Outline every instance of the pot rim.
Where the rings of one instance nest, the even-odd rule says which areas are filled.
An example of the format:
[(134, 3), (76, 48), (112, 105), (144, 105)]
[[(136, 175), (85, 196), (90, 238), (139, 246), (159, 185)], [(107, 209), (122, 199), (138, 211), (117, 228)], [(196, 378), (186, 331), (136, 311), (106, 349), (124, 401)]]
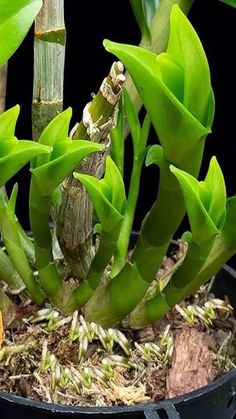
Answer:
[[(176, 406), (187, 403), (191, 398), (191, 401), (196, 400), (201, 397), (207, 397), (209, 393), (213, 392), (218, 388), (224, 386), (229, 381), (236, 381), (236, 368), (234, 368), (220, 377), (213, 382), (201, 388), (177, 397), (157, 402), (144, 403), (128, 406), (93, 407), (73, 406), (69, 406), (58, 404), (38, 401), (28, 398), (21, 397), (16, 395), (0, 391), (0, 401), (6, 401), (10, 403), (16, 403), (22, 406), (36, 410), (50, 411), (54, 413), (62, 413), (66, 414), (77, 413), (93, 414), (98, 413), (108, 414), (113, 413), (127, 413), (135, 411), (140, 412), (161, 408), (172, 405)], [(233, 387), (231, 392), (234, 392)]]

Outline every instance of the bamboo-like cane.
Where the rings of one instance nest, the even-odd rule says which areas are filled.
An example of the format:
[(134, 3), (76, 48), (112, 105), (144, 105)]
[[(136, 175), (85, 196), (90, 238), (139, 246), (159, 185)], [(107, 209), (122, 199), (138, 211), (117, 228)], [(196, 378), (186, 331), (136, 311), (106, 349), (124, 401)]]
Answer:
[(45, 127), (57, 114), (62, 111), (63, 105), (63, 88), (64, 74), (65, 46), (66, 34), (64, 20), (64, 0), (44, 0), (43, 5), (35, 21), (34, 57), (34, 79), (33, 92), (32, 115), (32, 121), (33, 137), (36, 141)]
[[(91, 202), (84, 187), (73, 176), (69, 176), (63, 183), (62, 188), (62, 202), (57, 215), (57, 230), (59, 242), (62, 250), (70, 266), (72, 272), (78, 279), (84, 279), (90, 266), (91, 260), (94, 255), (92, 247), (92, 222), (93, 210)], [(107, 151), (109, 146), (108, 136), (110, 129), (114, 127), (117, 108), (122, 86), (125, 80), (123, 73), (123, 66), (120, 62), (116, 62), (112, 66), (110, 73), (104, 80), (98, 93), (89, 104), (85, 107), (82, 120), (73, 134), (73, 139), (87, 139), (94, 142), (102, 142), (107, 145)], [(99, 178), (102, 176), (104, 169), (104, 163), (105, 153), (95, 153), (87, 158), (79, 165), (78, 172), (93, 175)]]

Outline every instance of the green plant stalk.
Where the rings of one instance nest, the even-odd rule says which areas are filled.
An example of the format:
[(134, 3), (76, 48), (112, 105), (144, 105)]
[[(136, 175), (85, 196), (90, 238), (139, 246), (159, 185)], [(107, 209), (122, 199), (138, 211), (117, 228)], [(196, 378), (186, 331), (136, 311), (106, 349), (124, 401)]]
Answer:
[(236, 195), (227, 200), (227, 211), (226, 220), (221, 233), (217, 236), (211, 251), (202, 268), (196, 276), (195, 280), (190, 283), (186, 288), (185, 286), (184, 295), (185, 297), (197, 291), (198, 288), (210, 278), (217, 273), (222, 266), (235, 254), (236, 250)]
[[(133, 326), (143, 324), (150, 320), (150, 311), (152, 311), (151, 315), (154, 316), (158, 315), (157, 319), (163, 316), (177, 303), (195, 293), (199, 288), (202, 285), (218, 272), (223, 265), (236, 253), (236, 196), (227, 199), (227, 210), (225, 223), (220, 233), (216, 237), (207, 257), (207, 248), (206, 250), (206, 254), (202, 261), (202, 267), (199, 263), (198, 271), (194, 275), (190, 272), (189, 276), (185, 276), (186, 283), (185, 285), (181, 275), (181, 271), (177, 271), (176, 273), (167, 285), (162, 294), (157, 295), (154, 299), (149, 302), (144, 301), (131, 313), (129, 322), (130, 321)], [(189, 261), (189, 271), (192, 271), (191, 261)], [(185, 262), (180, 269), (184, 270)], [(178, 282), (181, 286), (177, 288)], [(187, 254), (186, 258), (190, 258)], [(202, 251), (199, 248), (199, 253)]]
[[(171, 237), (182, 219), (185, 210), (182, 195), (176, 180), (170, 173), (167, 161), (162, 167), (159, 186), (158, 197), (151, 210), (144, 221), (140, 240), (133, 253), (130, 261), (128, 261), (118, 275), (113, 278), (104, 290), (98, 289), (94, 296), (87, 304), (85, 314), (87, 319), (92, 319), (103, 325), (109, 326), (117, 323), (128, 314), (132, 311), (145, 295), (160, 265), (168, 247)], [(146, 223), (152, 222), (151, 232), (155, 231), (157, 233), (150, 235), (150, 230), (146, 228)], [(173, 206), (177, 210), (173, 212)], [(160, 233), (157, 229), (160, 228)], [(100, 301), (98, 306), (98, 300)]]
[(10, 286), (13, 290), (20, 289), (24, 286), (24, 283), (12, 263), (10, 259), (6, 254), (2, 248), (0, 248), (0, 278)]
[(33, 91), (32, 114), (32, 121), (33, 137), (36, 141), (44, 129), (48, 124), (63, 108), (63, 92), (64, 72), (65, 50), (66, 35), (64, 19), (64, 0), (44, 0), (43, 5), (35, 20), (34, 55), (34, 78)]
[[(24, 251), (25, 252), (30, 263), (34, 263), (35, 261), (35, 255), (34, 246), (32, 241), (28, 236), (20, 224), (18, 220), (19, 219), (16, 219), (18, 228), (18, 232), (20, 237), (21, 245)], [(0, 226), (1, 226), (5, 210), (6, 210), (8, 202), (8, 198), (6, 192), (5, 187), (1, 187), (0, 190)]]
[(130, 235), (132, 228), (134, 217), (139, 191), (140, 183), (140, 179), (143, 162), (145, 155), (140, 158), (134, 156), (133, 166), (130, 180), (129, 191), (127, 200), (127, 204), (125, 216), (121, 227), (120, 233), (116, 247), (116, 250), (114, 256), (114, 262), (112, 266), (111, 277), (113, 277), (118, 274), (124, 265), (126, 260), (129, 242)]
[[(150, 211), (145, 218), (142, 224), (140, 237), (131, 258), (117, 275), (106, 285), (104, 290), (98, 289), (87, 305), (85, 311), (86, 318), (97, 321), (103, 325), (109, 326), (117, 323), (131, 312), (144, 297), (162, 262), (174, 233), (178, 227), (185, 213), (185, 207), (183, 197), (177, 181), (171, 173), (169, 169), (169, 163), (164, 157), (160, 165), (160, 180), (157, 198)], [(192, 159), (188, 155), (182, 163), (183, 169), (197, 177), (200, 168), (204, 146), (204, 139), (194, 149), (195, 160), (193, 165)]]
[[(15, 215), (11, 208), (8, 208), (11, 204), (9, 201), (9, 205), (7, 209), (2, 224), (2, 228), (4, 244), (6, 246), (7, 252), (15, 268), (21, 277), (26, 287), (33, 299), (37, 304), (41, 304), (45, 299), (45, 295), (44, 293), (36, 282), (33, 273), (23, 249), (22, 249), (19, 235), (18, 231), (18, 227)], [(14, 199), (17, 198), (15, 194)]]
[(111, 259), (113, 255), (116, 245), (119, 234), (120, 226), (112, 234), (102, 231), (100, 239), (99, 247), (91, 263), (89, 270), (85, 279), (75, 290), (70, 301), (68, 303), (68, 311), (72, 312), (87, 303), (99, 285), (104, 275), (104, 271)]
[[(154, 15), (149, 28), (151, 36), (151, 41), (149, 42), (145, 39), (141, 39), (140, 46), (141, 46), (157, 54), (158, 54), (166, 50), (167, 45), (169, 36), (169, 27), (170, 13), (173, 5), (178, 4), (182, 11), (187, 15), (191, 7), (195, 0), (161, 0), (159, 5)], [(130, 75), (126, 72), (126, 81), (125, 86), (128, 91), (135, 108), (138, 112), (141, 108), (142, 102)], [(127, 136), (129, 131), (127, 129), (126, 132)]]
[(33, 264), (35, 263), (35, 252), (33, 240), (29, 237), (19, 222), (19, 220), (17, 220), (18, 231), (20, 239), (21, 245), (30, 263)]
[(129, 324), (135, 327), (141, 327), (151, 322), (161, 318), (172, 308), (184, 298), (185, 288), (194, 281), (196, 277), (201, 270), (215, 242), (215, 236), (206, 242), (198, 245), (192, 241), (189, 244), (186, 256), (182, 264), (172, 276), (165, 288), (154, 297), (146, 302), (141, 302), (140, 306), (137, 306), (129, 316)]
[(35, 251), (37, 270), (38, 268), (40, 284), (48, 297), (56, 306), (60, 307), (61, 303), (63, 303), (62, 298), (62, 279), (57, 270), (54, 261), (52, 251), (52, 238), (49, 226), (49, 219), (52, 201), (51, 196), (44, 197), (41, 193), (33, 176), (32, 176), (30, 188), (30, 197), (29, 201), (30, 205), (30, 224), (34, 238)]

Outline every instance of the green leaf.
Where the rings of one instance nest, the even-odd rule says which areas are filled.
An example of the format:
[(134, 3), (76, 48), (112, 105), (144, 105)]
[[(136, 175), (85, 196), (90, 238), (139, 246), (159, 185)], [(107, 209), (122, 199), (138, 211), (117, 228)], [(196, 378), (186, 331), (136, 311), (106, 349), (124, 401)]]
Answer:
[(0, 115), (0, 140), (5, 138), (12, 137), (14, 136), (16, 123), (18, 118), (20, 109), (19, 105), (17, 105), (12, 108), (4, 112)]
[(144, 41), (149, 42), (151, 41), (151, 34), (149, 29), (149, 25), (147, 15), (147, 11), (145, 7), (145, 2), (142, 0), (130, 0), (130, 2), (133, 12), (134, 15), (138, 24), (141, 34), (142, 40), (146, 40)]
[(149, 166), (153, 164), (157, 164), (159, 166), (162, 164), (164, 156), (163, 152), (163, 148), (159, 145), (154, 145), (150, 147), (147, 153), (146, 160), (145, 162), (146, 166)]
[(33, 159), (37, 155), (51, 152), (51, 148), (31, 141), (23, 140), (18, 141), (15, 137), (11, 137), (13, 138), (2, 140), (0, 142), (0, 186), (2, 186), (15, 174), (28, 162)]
[(121, 213), (125, 212), (124, 211), (124, 205), (126, 198), (125, 193), (125, 189), (122, 176), (121, 175), (117, 167), (109, 155), (106, 160), (106, 166), (105, 171), (104, 182), (105, 182), (109, 185), (111, 193), (111, 202), (114, 207)]
[(42, 5), (42, 0), (0, 0), (0, 65), (7, 61), (10, 57), (15, 51), (21, 43), (31, 26), (34, 20)]
[(208, 213), (216, 225), (221, 229), (224, 223), (226, 215), (226, 190), (224, 178), (223, 174), (219, 165), (217, 161), (216, 157), (213, 156), (211, 160), (208, 172), (204, 182), (209, 191), (211, 191), (211, 199), (208, 211)]
[[(47, 126), (43, 131), (38, 141), (41, 144), (54, 147), (56, 143), (64, 139), (64, 140), (68, 138), (69, 127), (72, 114), (72, 110), (69, 106), (69, 108), (62, 112), (53, 119)], [(51, 157), (50, 155), (48, 156), (41, 156), (37, 158), (33, 167), (37, 167), (50, 161)]]
[(229, 5), (235, 8), (236, 8), (236, 0), (220, 0), (220, 1)]
[[(159, 62), (155, 54), (142, 48), (130, 45), (117, 44), (109, 41), (104, 41), (105, 48), (119, 57), (119, 58), (125, 65), (131, 75), (156, 131), (167, 158), (171, 162), (177, 164), (181, 161), (195, 148), (199, 141), (207, 135), (210, 131), (210, 127), (202, 125), (201, 121), (198, 121), (178, 99), (163, 81), (163, 76)], [(179, 84), (179, 70), (176, 74), (176, 83)]]
[(184, 95), (183, 104), (204, 126), (207, 122), (208, 110), (211, 88), (210, 72), (206, 55), (197, 34), (190, 23), (187, 18), (181, 10), (178, 5), (174, 5), (171, 12), (170, 31), (170, 35), (167, 50), (167, 54), (175, 59), (179, 65), (183, 67), (184, 71)]
[[(84, 140), (72, 140), (68, 138), (67, 139), (58, 141), (59, 142), (54, 145), (54, 149), (51, 155), (52, 160), (47, 163), (35, 168), (32, 168), (31, 171), (33, 175), (36, 179), (40, 193), (44, 196), (50, 196), (56, 188), (78, 165), (83, 158), (90, 154), (94, 152), (99, 151), (103, 148), (103, 145)], [(56, 152), (55, 149), (59, 146)]]
[[(96, 213), (104, 231), (110, 233), (114, 230), (123, 218), (123, 214), (125, 209), (125, 192), (122, 178), (118, 169), (112, 160), (108, 155), (106, 162), (106, 167), (104, 179), (100, 180), (92, 176), (74, 172), (73, 176), (82, 183), (86, 189), (94, 206)], [(104, 185), (106, 185), (106, 189), (104, 189)]]
[(219, 232), (223, 225), (225, 219), (226, 209), (226, 195), (224, 179), (221, 170), (215, 157), (213, 157), (210, 163), (207, 175), (204, 181), (199, 182), (191, 175), (183, 171), (172, 166), (170, 168), (171, 172), (175, 175), (179, 182), (184, 198), (186, 207), (188, 214), (192, 232), (193, 241), (198, 244), (200, 244), (208, 240)]

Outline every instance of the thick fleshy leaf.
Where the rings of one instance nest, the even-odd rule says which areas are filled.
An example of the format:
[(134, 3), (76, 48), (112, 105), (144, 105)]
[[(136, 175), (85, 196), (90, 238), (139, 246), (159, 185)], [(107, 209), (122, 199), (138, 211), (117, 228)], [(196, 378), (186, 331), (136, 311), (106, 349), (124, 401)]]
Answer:
[[(69, 128), (71, 118), (72, 114), (72, 109), (68, 108), (55, 117), (47, 126), (43, 131), (38, 141), (41, 144), (54, 147), (57, 142), (68, 138)], [(50, 161), (52, 156), (48, 156), (41, 156), (37, 158), (33, 166), (33, 167), (37, 167)]]
[(109, 51), (118, 56), (120, 60), (124, 63), (132, 77), (150, 117), (166, 155), (169, 161), (177, 163), (182, 160), (196, 146), (198, 142), (210, 132), (210, 127), (204, 127), (184, 106), (163, 82), (160, 68), (155, 54), (140, 47), (114, 43), (110, 41), (104, 41), (105, 48)]
[(183, 103), (184, 91), (185, 78), (185, 74), (183, 69), (180, 64), (174, 61), (172, 57), (166, 53), (162, 53), (157, 56), (157, 62), (160, 71), (159, 75), (160, 79), (173, 94), (181, 103)]
[(47, 154), (51, 152), (51, 148), (31, 141), (23, 140), (18, 140), (14, 137), (7, 140), (0, 140), (0, 186), (2, 186), (15, 174), (28, 162), (33, 159), (37, 155), (46, 153)]
[(74, 172), (74, 177), (80, 181), (86, 189), (94, 206), (97, 216), (102, 226), (102, 229), (107, 232), (111, 232), (124, 217), (115, 209), (102, 192), (100, 186), (97, 181), (99, 180), (89, 175), (84, 175)]
[(34, 20), (42, 5), (42, 0), (16, 0), (12, 1), (6, 0), (0, 0), (0, 65), (1, 65), (8, 60), (18, 47), (24, 38), (31, 26)]
[(31, 169), (32, 175), (36, 178), (39, 190), (43, 196), (50, 196), (56, 188), (78, 165), (83, 158), (92, 153), (101, 150), (104, 146), (101, 144), (93, 143), (89, 141), (81, 140), (70, 140), (69, 138), (65, 140), (60, 140), (54, 147), (52, 154), (55, 158), (47, 163), (33, 169)]
[[(125, 193), (122, 178), (118, 169), (110, 157), (107, 157), (105, 175), (104, 179), (100, 180), (92, 176), (78, 173), (74, 173), (74, 177), (82, 183), (86, 189), (94, 206), (96, 213), (104, 231), (111, 233), (117, 226), (123, 218), (123, 214), (125, 209)], [(104, 194), (104, 186), (106, 183), (106, 189)], [(110, 190), (110, 193), (107, 191)]]
[(14, 136), (16, 123), (18, 118), (20, 109), (19, 105), (17, 105), (12, 108), (4, 112), (0, 115), (0, 140)]
[(201, 43), (197, 34), (190, 23), (187, 18), (178, 6), (174, 5), (171, 12), (170, 33), (169, 41), (167, 49), (167, 54), (174, 58), (184, 70), (184, 92), (183, 105), (204, 125), (206, 125), (207, 111), (211, 89), (210, 73), (207, 58)]
[(111, 204), (121, 213), (125, 212), (124, 211), (124, 204), (126, 200), (125, 191), (125, 189), (122, 177), (117, 167), (109, 155), (106, 160), (106, 164), (104, 180), (110, 187), (111, 193)]
[[(214, 111), (214, 98), (210, 82), (209, 70), (205, 55), (198, 38), (194, 30), (176, 4), (172, 9), (171, 28), (168, 53), (158, 55), (139, 47), (114, 43), (106, 40), (104, 44), (106, 49), (119, 57), (127, 68), (132, 77), (153, 124), (168, 160), (174, 163), (181, 163), (204, 137), (210, 132)], [(198, 83), (201, 83), (201, 91), (205, 90), (203, 100), (196, 97)], [(176, 44), (176, 51), (173, 49)]]
[(160, 166), (162, 162), (164, 157), (163, 149), (161, 146), (154, 144), (156, 145), (151, 146), (148, 151), (147, 154), (145, 163), (147, 167), (153, 164)]
[[(225, 200), (222, 209), (222, 203), (218, 200), (218, 209), (215, 203), (214, 205), (217, 210), (217, 221), (215, 224), (215, 218), (210, 215), (205, 207), (206, 199), (209, 199), (209, 196), (202, 194), (202, 187), (205, 182), (198, 182), (194, 177), (187, 173), (172, 166), (170, 168), (171, 172), (175, 175), (178, 180), (183, 194), (188, 215), (191, 227), (193, 241), (199, 245), (205, 241), (207, 241), (219, 232), (219, 220), (225, 212), (225, 206), (226, 202)], [(209, 189), (211, 195), (210, 200), (217, 191), (215, 189), (211, 190)], [(222, 191), (219, 191), (219, 196), (222, 197), (223, 193)], [(213, 170), (209, 168), (209, 171)], [(204, 198), (202, 201), (202, 195)]]
[(224, 178), (223, 174), (219, 165), (217, 161), (216, 157), (213, 156), (211, 160), (208, 172), (206, 177), (204, 183), (208, 189), (211, 193), (211, 198), (208, 213), (216, 225), (221, 228), (225, 220), (226, 212), (226, 190)]

